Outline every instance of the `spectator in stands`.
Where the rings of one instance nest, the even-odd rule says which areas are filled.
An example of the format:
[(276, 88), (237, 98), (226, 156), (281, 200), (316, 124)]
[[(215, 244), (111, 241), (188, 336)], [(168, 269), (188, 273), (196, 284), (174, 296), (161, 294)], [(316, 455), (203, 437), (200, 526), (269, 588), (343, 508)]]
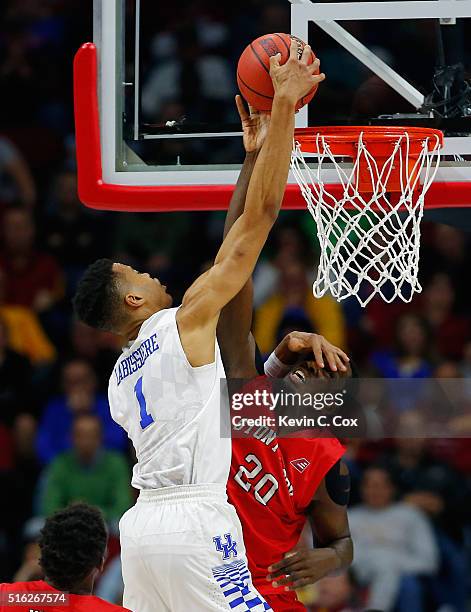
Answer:
[[(2, 465), (0, 471), (0, 489), (4, 500), (11, 500), (11, 502), (1, 504), (0, 517), (0, 532), (5, 529), (4, 544), (6, 548), (4, 560), (14, 572), (21, 560), (21, 555), (24, 544), (23, 524), (31, 517), (33, 508), (33, 497), (39, 473), (39, 466), (34, 453), (34, 437), (36, 429), (36, 421), (31, 415), (23, 413), (17, 416), (9, 432), (8, 440), (0, 439), (0, 460), (8, 448), (10, 456), (10, 466)], [(6, 574), (12, 576), (11, 571)], [(0, 573), (2, 563), (0, 561)]]
[(372, 364), (383, 378), (426, 378), (431, 376), (432, 370), (431, 364), (432, 340), (431, 331), (426, 321), (413, 314), (404, 314), (398, 320), (396, 324), (394, 346), (392, 350), (379, 351), (372, 354), (371, 360)]
[(429, 451), (429, 446), (424, 438), (412, 438), (404, 436), (407, 432), (401, 430), (399, 437), (394, 442), (394, 446), (381, 459), (381, 463), (387, 467), (400, 494), (404, 495), (416, 490), (420, 490), (422, 480), (429, 474), (444, 484), (449, 483), (453, 488), (454, 480), (453, 471), (444, 463), (436, 460)]
[(428, 284), (424, 289), (422, 301), (422, 312), (432, 329), (434, 338), (439, 353), (443, 358), (458, 360), (462, 359), (464, 344), (470, 336), (471, 331), (469, 319), (456, 313), (455, 308), (455, 291), (450, 277), (443, 273), (436, 273), (430, 280)]
[(31, 213), (22, 208), (10, 208), (4, 213), (3, 236), (4, 250), (0, 257), (0, 269), (4, 271), (5, 283), (4, 292), (6, 303), (31, 308), (38, 313), (43, 313), (51, 309), (63, 296), (64, 286), (62, 273), (55, 259), (35, 248), (35, 226)]
[(28, 359), (14, 351), (9, 344), (8, 329), (3, 319), (0, 316), (0, 422), (10, 425), (12, 424), (16, 416), (20, 411), (29, 408), (28, 404), (31, 397), (32, 370)]
[(369, 591), (367, 607), (388, 612), (397, 607), (398, 612), (421, 612), (423, 608), (423, 595), (420, 577), (430, 575), (436, 571), (438, 562), (438, 552), (432, 530), (428, 521), (421, 512), (406, 504), (394, 502), (395, 491), (388, 471), (380, 467), (370, 467), (364, 473), (361, 492), (363, 503), (351, 509), (349, 516), (352, 538), (355, 543), (355, 558), (352, 566), (359, 581), (369, 587)]
[(471, 253), (469, 237), (465, 232), (449, 225), (435, 223), (423, 228), (429, 230), (431, 241), (424, 240), (421, 246), (421, 258), (420, 273), (423, 285), (428, 285), (429, 279), (438, 272), (446, 273), (451, 280), (456, 296), (456, 305), (458, 310), (464, 313), (469, 307), (471, 296), (471, 289), (468, 283), (463, 283), (462, 279), (466, 277), (471, 266)]
[(73, 502), (82, 501), (100, 507), (108, 523), (116, 527), (120, 518), (132, 503), (129, 482), (129, 467), (120, 453), (105, 450), (102, 445), (101, 423), (98, 417), (89, 414), (76, 416), (73, 424), (72, 441), (72, 449), (61, 454), (54, 459), (48, 468), (42, 506), (42, 515), (47, 516)]
[(32, 515), (35, 487), (41, 470), (39, 462), (36, 455), (35, 442), (37, 431), (37, 420), (30, 414), (23, 412), (16, 417), (12, 430), (14, 446), (15, 465), (13, 471), (14, 493), (12, 490), (12, 495), (17, 499), (20, 511), (16, 513), (22, 515), (25, 519)]
[(0, 268), (0, 317), (4, 324), (8, 338), (8, 343), (10, 348), (21, 355), (27, 357), (33, 366), (41, 366), (49, 364), (54, 361), (56, 354), (55, 348), (45, 333), (35, 313), (29, 308), (22, 306), (5, 304), (4, 273)]
[(290, 322), (296, 321), (295, 327), (299, 330), (314, 331), (327, 337), (337, 346), (344, 348), (346, 344), (345, 329), (345, 323), (341, 307), (333, 298), (328, 295), (318, 299), (313, 297), (305, 264), (298, 260), (289, 260), (283, 263), (280, 274), (277, 290), (274, 295), (257, 309), (255, 320), (255, 336), (261, 352), (265, 354), (270, 352), (276, 344), (277, 336), (290, 328)]
[(69, 295), (74, 292), (76, 281), (87, 264), (96, 259), (106, 246), (109, 238), (111, 220), (107, 219), (106, 232), (103, 226), (103, 221), (98, 215), (88, 211), (78, 199), (77, 182), (76, 172), (69, 170), (64, 170), (55, 177), (51, 206), (44, 228), (44, 242), (49, 253), (53, 255), (56, 260), (61, 262), (67, 277), (67, 287)]
[(446, 361), (439, 364), (434, 372), (434, 377), (438, 382), (434, 396), (430, 400), (430, 410), (433, 416), (445, 413), (446, 418), (447, 433), (450, 437), (433, 438), (429, 441), (434, 457), (446, 463), (462, 474), (466, 480), (471, 472), (471, 446), (469, 442), (471, 435), (471, 414), (470, 379), (465, 379), (458, 364), (454, 362)]
[(74, 417), (80, 414), (92, 414), (98, 416), (102, 424), (104, 445), (108, 449), (123, 450), (127, 449), (127, 440), (124, 430), (111, 419), (107, 398), (97, 392), (97, 382), (93, 371), (88, 363), (83, 360), (75, 359), (65, 364), (62, 370), (62, 381), (63, 395), (51, 399), (46, 406), (40, 422), (37, 440), (37, 451), (42, 463), (48, 463), (61, 452), (69, 449), (71, 445), (71, 434)]
[(7, 117), (9, 126), (23, 124), (35, 116), (39, 102), (38, 87), (41, 77), (35, 70), (34, 61), (31, 45), (31, 39), (28, 34), (26, 25), (24, 21), (13, 16), (6, 20), (0, 62), (0, 89), (3, 93), (0, 97), (0, 121), (4, 121)]
[(16, 203), (21, 204), (29, 208), (34, 207), (36, 200), (36, 189), (33, 177), (26, 162), (21, 154), (9, 140), (0, 135), (0, 208)]
[(116, 344), (116, 337), (106, 332), (102, 332), (92, 328), (75, 319), (73, 319), (71, 327), (69, 353), (80, 359), (86, 360), (92, 368), (97, 378), (98, 382), (99, 390), (106, 393), (110, 376), (116, 362), (119, 350)]
[(422, 509), (434, 518), (435, 525), (442, 531), (457, 541), (462, 540), (461, 517), (466, 488), (464, 483), (460, 484), (461, 479), (453, 468), (447, 463), (433, 455), (434, 442), (423, 438), (416, 437), (412, 438), (407, 435), (408, 431), (402, 431), (394, 442), (394, 446), (381, 459), (381, 463), (387, 467), (401, 497), (410, 495), (417, 496), (417, 505), (422, 504)]
[(451, 537), (447, 532), (460, 530), (464, 517), (459, 516), (466, 503), (466, 487), (460, 487), (460, 480), (453, 476), (448, 480), (444, 480), (448, 470), (439, 468), (435, 471), (429, 470), (420, 474), (414, 489), (404, 497), (404, 501), (428, 516), (432, 525), (439, 552), (439, 565), (437, 573), (426, 581), (426, 591), (434, 601), (437, 608), (448, 607), (453, 610), (461, 611), (466, 609), (467, 595), (467, 578), (469, 574), (469, 570), (465, 552), (459, 542)]
[(254, 277), (254, 306), (257, 308), (271, 297), (277, 288), (283, 266), (292, 261), (302, 261), (307, 263), (311, 254), (311, 248), (304, 232), (299, 229), (296, 225), (287, 224), (275, 229), (275, 258), (264, 260), (257, 264)]
[(179, 265), (174, 261), (180, 254), (191, 228), (191, 217), (178, 214), (165, 214), (165, 222), (154, 217), (144, 216), (130, 213), (125, 216), (120, 216), (117, 221), (113, 247), (117, 260), (130, 262), (143, 261), (146, 269), (151, 270), (161, 278), (168, 278), (171, 271), (170, 265)]

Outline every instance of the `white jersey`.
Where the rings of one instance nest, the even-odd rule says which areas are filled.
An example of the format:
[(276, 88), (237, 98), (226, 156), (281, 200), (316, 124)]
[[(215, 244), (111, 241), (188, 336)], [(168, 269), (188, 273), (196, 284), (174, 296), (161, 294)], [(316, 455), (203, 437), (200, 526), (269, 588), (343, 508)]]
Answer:
[(138, 489), (154, 489), (178, 485), (219, 483), (225, 485), (228, 479), (231, 457), (231, 437), (222, 438), (220, 428), (221, 417), (228, 408), (221, 396), (220, 381), (225, 375), (219, 349), (216, 343), (214, 363), (194, 368), (189, 363), (182, 347), (176, 321), (177, 307), (160, 311), (144, 322), (136, 339), (125, 349), (116, 364), (109, 382), (109, 403), (113, 419), (125, 429), (135, 448), (137, 459), (133, 472), (132, 485)]

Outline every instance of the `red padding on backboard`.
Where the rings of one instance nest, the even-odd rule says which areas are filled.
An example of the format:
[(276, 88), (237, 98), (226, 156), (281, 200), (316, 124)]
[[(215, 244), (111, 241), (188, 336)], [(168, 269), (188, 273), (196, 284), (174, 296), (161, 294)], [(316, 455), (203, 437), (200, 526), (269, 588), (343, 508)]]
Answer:
[[(136, 186), (107, 184), (103, 182), (102, 175), (100, 132), (97, 87), (97, 51), (94, 43), (85, 43), (77, 52), (74, 61), (74, 99), (79, 199), (88, 207), (105, 210), (144, 212), (157, 211), (165, 212), (178, 211), (227, 209), (235, 185)], [(471, 206), (471, 190), (469, 182), (442, 183), (433, 183), (427, 194), (425, 204), (426, 208), (461, 207)], [(283, 204), (283, 208), (296, 209), (305, 209), (306, 205), (297, 184), (289, 184), (286, 189)], [(332, 195), (341, 197), (341, 189), (339, 185), (325, 186)]]

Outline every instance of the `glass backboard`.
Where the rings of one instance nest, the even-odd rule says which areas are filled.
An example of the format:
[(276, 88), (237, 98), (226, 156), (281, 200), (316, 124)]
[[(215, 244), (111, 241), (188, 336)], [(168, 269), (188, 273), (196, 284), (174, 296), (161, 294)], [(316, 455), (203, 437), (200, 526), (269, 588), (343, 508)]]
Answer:
[[(81, 197), (90, 205), (105, 208), (144, 210), (183, 210), (226, 207), (243, 158), (238, 118), (233, 99), (236, 92), (236, 67), (239, 54), (252, 39), (271, 31), (288, 31), (309, 42), (320, 59), (327, 77), (311, 104), (297, 114), (296, 127), (335, 125), (400, 125), (433, 127), (445, 131), (445, 141), (440, 169), (427, 196), (426, 208), (471, 206), (471, 88), (466, 80), (471, 62), (470, 48), (465, 43), (471, 33), (471, 1), (447, 2), (442, 0), (330, 3), (280, 0), (259, 5), (257, 19), (252, 18), (253, 3), (247, 3), (247, 19), (240, 18), (240, 5), (231, 15), (231, 7), (208, 0), (199, 1), (197, 14), (191, 13), (194, 3), (179, 2), (177, 12), (150, 0), (94, 0), (94, 45), (88, 45), (77, 54), (75, 72), (79, 172), (86, 183)], [(305, 207), (291, 174), (285, 198), (287, 207)], [(103, 194), (92, 196), (93, 184), (98, 181)], [(336, 173), (326, 174), (325, 182), (336, 182)], [(81, 150), (88, 177), (80, 167)], [(96, 112), (89, 111), (95, 102)]]

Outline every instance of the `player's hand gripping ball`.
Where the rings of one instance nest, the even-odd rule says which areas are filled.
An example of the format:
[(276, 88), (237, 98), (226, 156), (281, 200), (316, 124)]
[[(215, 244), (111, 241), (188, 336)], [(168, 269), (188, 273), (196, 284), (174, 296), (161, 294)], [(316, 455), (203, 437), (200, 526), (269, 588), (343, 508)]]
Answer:
[[(289, 59), (291, 40), (295, 40), (298, 46), (298, 59), (300, 59), (306, 43), (296, 37), (282, 33), (274, 33), (259, 37), (246, 47), (239, 60), (237, 71), (237, 80), (240, 91), (247, 102), (258, 111), (267, 112), (271, 111), (274, 94), (273, 82), (270, 76), (270, 57), (281, 53), (280, 65), (282, 65)], [(311, 101), (318, 89), (318, 84), (315, 84), (309, 93), (301, 98), (296, 105), (296, 111)], [(308, 66), (317, 58), (311, 50), (311, 56), (308, 60)], [(319, 75), (319, 70), (315, 73)]]

